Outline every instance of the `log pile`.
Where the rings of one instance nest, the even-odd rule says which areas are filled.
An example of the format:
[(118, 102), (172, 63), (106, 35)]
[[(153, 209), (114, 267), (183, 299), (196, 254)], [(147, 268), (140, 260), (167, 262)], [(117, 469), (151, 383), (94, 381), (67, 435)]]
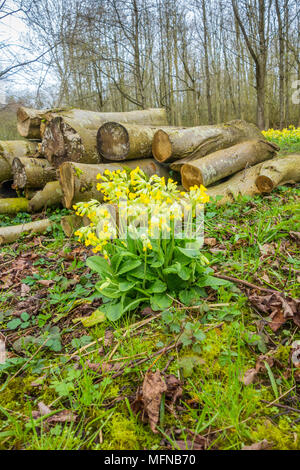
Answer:
[[(133, 169), (139, 166), (149, 176), (156, 174), (168, 178), (170, 169), (177, 174), (187, 192), (193, 186), (202, 184), (207, 187), (210, 197), (222, 196), (219, 205), (231, 201), (239, 195), (252, 195), (271, 192), (276, 186), (287, 181), (300, 181), (300, 154), (274, 159), (279, 148), (274, 144), (267, 142), (257, 127), (241, 120), (215, 125), (183, 128), (169, 127), (165, 109), (151, 109), (118, 113), (104, 113), (85, 110), (60, 108), (40, 110), (22, 107), (17, 111), (17, 129), (24, 140), (0, 142), (0, 213), (15, 214), (22, 211), (39, 212), (49, 207), (61, 205), (70, 209), (75, 203), (94, 199), (102, 201), (102, 195), (96, 188), (96, 176), (108, 169), (112, 171), (125, 168)], [(79, 220), (65, 218), (63, 222), (65, 233), (72, 234)]]

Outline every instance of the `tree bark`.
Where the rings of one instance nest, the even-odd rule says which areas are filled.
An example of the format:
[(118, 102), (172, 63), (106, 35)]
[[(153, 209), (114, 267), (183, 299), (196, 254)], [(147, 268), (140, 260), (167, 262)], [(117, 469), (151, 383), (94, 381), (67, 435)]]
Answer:
[[(212, 199), (222, 195), (222, 199), (218, 201), (218, 205), (223, 205), (234, 201), (239, 196), (252, 196), (266, 192), (275, 188), (277, 185), (289, 182), (300, 182), (300, 170), (299, 172), (300, 154), (283, 157), (279, 157), (269, 162), (264, 162), (242, 171), (235, 175), (227, 181), (219, 185), (209, 188), (207, 193)], [(268, 177), (267, 186), (264, 179), (262, 185), (260, 177)]]
[(56, 179), (56, 169), (52, 167), (46, 159), (28, 158), (15, 158), (12, 163), (12, 170), (15, 188), (22, 189), (26, 187), (30, 187), (32, 189), (40, 189), (44, 187), (47, 183)]
[(220, 150), (199, 159), (183, 165), (181, 169), (182, 183), (186, 190), (195, 185), (203, 185), (207, 187), (218, 181), (243, 169), (273, 158), (280, 147), (272, 143), (260, 140), (251, 140), (235, 145), (227, 149)]
[(26, 141), (19, 140), (15, 141), (0, 141), (0, 182), (5, 181), (12, 179), (12, 172), (11, 168), (12, 162), (14, 158), (19, 158), (34, 154), (36, 150), (36, 144)]
[(28, 210), (28, 203), (29, 201), (25, 198), (3, 198), (5, 199), (0, 199), (0, 214), (16, 214), (19, 212), (27, 212)]
[(258, 188), (261, 193), (269, 193), (276, 187), (281, 184), (289, 182), (300, 182), (300, 154), (291, 154), (271, 161), (264, 164), (255, 182)]
[(7, 243), (11, 243), (15, 241), (22, 235), (27, 232), (31, 234), (41, 233), (43, 232), (54, 223), (48, 219), (44, 219), (25, 224), (15, 225), (16, 226), (11, 226), (0, 228), (0, 246)]
[(229, 147), (245, 140), (256, 138), (264, 139), (262, 134), (256, 126), (241, 120), (237, 120), (222, 124), (211, 126), (202, 126), (167, 132), (160, 130), (154, 136), (152, 149), (155, 159), (162, 163), (166, 163), (177, 162), (171, 167), (178, 170), (178, 160), (180, 161), (179, 166), (187, 162), (197, 159), (215, 151)]
[(62, 202), (62, 192), (61, 187), (59, 181), (51, 181), (53, 182), (48, 182), (42, 190), (37, 192), (29, 202), (28, 206), (29, 212), (37, 212), (48, 207), (59, 206)]
[(51, 164), (57, 167), (64, 161), (74, 161), (80, 163), (86, 163), (95, 164), (100, 163), (101, 159), (97, 150), (97, 132), (100, 126), (109, 121), (156, 126), (167, 125), (166, 113), (164, 109), (151, 109), (140, 111), (134, 111), (122, 113), (98, 113), (94, 112), (75, 109), (67, 112), (60, 113), (52, 117), (44, 132), (42, 148), (43, 153)]
[(181, 128), (173, 127), (165, 127), (161, 128), (152, 126), (145, 126), (130, 124), (122, 124), (115, 122), (107, 122), (100, 127), (97, 134), (97, 147), (99, 155), (104, 159), (114, 161), (131, 160), (143, 158), (152, 158), (152, 144), (155, 133), (160, 129), (171, 132)]
[(101, 202), (103, 201), (103, 194), (96, 189), (97, 181), (96, 177), (99, 173), (103, 174), (106, 169), (113, 171), (125, 168), (135, 169), (138, 165), (148, 176), (156, 175), (168, 177), (168, 170), (162, 167), (152, 159), (144, 159), (142, 160), (129, 161), (123, 164), (117, 164), (117, 163), (94, 165), (77, 164), (73, 162), (66, 162), (61, 165), (59, 169), (60, 181), (63, 194), (62, 204), (67, 208), (71, 208), (74, 203), (88, 201), (95, 199)]

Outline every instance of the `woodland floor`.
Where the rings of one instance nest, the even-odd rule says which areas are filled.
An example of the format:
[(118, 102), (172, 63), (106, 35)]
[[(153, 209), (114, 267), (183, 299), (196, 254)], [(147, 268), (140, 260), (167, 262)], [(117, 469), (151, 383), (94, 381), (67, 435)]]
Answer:
[[(69, 212), (65, 210), (48, 211), (47, 215), (58, 223), (47, 234), (2, 247), (0, 255), (0, 338), (6, 340), (8, 360), (0, 366), (0, 449), (210, 449), (238, 449), (257, 443), (259, 449), (268, 446), (273, 449), (300, 449), (300, 374), (292, 357), (293, 345), (300, 337), (296, 315), (284, 323), (283, 313), (290, 315), (295, 309), (294, 299), (299, 299), (300, 275), (300, 225), (299, 186), (287, 185), (264, 197), (245, 198), (223, 208), (208, 203), (206, 210), (206, 244), (203, 251), (218, 273), (250, 282), (252, 286), (233, 282), (230, 286), (208, 291), (208, 297), (195, 307), (185, 307), (177, 301), (169, 312), (154, 314), (149, 308), (124, 317), (114, 325), (106, 321), (91, 327), (84, 327), (80, 319), (93, 313), (101, 303), (94, 293), (93, 286), (97, 278), (85, 265), (85, 259), (92, 253), (73, 239), (66, 239), (60, 227), (60, 218)], [(142, 410), (139, 393), (146, 371), (161, 370), (169, 388), (161, 401), (157, 433), (153, 432)], [(32, 220), (29, 214), (19, 214), (14, 219), (1, 215), (0, 225), (15, 224)], [(184, 344), (176, 342), (183, 331)], [(259, 286), (276, 292), (260, 291)], [(285, 293), (285, 302), (281, 301), (280, 293)], [(276, 321), (281, 326), (275, 333)]]

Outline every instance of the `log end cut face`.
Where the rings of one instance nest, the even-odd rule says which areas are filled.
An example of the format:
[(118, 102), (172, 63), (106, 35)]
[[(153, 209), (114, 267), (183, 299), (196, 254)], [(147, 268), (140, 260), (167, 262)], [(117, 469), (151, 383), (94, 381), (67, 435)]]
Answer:
[(274, 189), (274, 185), (272, 181), (269, 177), (265, 176), (261, 175), (263, 176), (258, 176), (255, 182), (257, 187), (261, 193), (269, 193)]
[(156, 160), (160, 162), (164, 162), (166, 161), (171, 157), (172, 153), (172, 145), (169, 137), (167, 133), (164, 131), (160, 129), (155, 134), (153, 139), (152, 148), (152, 152)]
[(191, 187), (195, 186), (199, 186), (203, 183), (203, 179), (201, 171), (196, 167), (188, 164), (186, 164), (181, 167), (182, 186), (188, 191), (189, 191)]
[(28, 138), (34, 140), (39, 140), (41, 136), (40, 135), (40, 128), (39, 130), (40, 122), (40, 118), (33, 116), (33, 109), (23, 107), (19, 107), (17, 111), (17, 129), (19, 133), (23, 137)]
[(125, 160), (128, 154), (130, 149), (129, 136), (127, 129), (122, 125), (116, 122), (107, 122), (98, 129), (97, 136), (97, 149), (100, 156), (105, 159), (115, 161), (120, 161)]

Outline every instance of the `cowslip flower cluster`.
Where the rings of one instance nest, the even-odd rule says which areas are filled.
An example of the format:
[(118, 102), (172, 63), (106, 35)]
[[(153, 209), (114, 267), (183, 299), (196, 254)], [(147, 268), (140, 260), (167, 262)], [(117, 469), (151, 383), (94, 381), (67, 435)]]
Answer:
[(79, 229), (75, 234), (80, 241), (93, 248), (93, 253), (102, 252), (106, 258), (111, 255), (110, 248), (117, 237), (124, 246), (128, 247), (128, 236), (134, 240), (139, 240), (145, 253), (153, 248), (153, 240), (174, 237), (174, 231), (177, 223), (181, 223), (185, 212), (188, 211), (191, 219), (196, 216), (197, 207), (202, 206), (209, 201), (205, 186), (195, 186), (188, 192), (182, 192), (178, 189), (177, 184), (171, 178), (167, 180), (156, 175), (149, 177), (138, 167), (130, 172), (123, 170), (111, 171), (107, 169), (103, 174), (97, 175), (97, 188), (103, 195), (104, 205), (95, 200), (86, 203), (79, 203), (73, 206), (77, 215), (88, 218), (90, 224)]
[(287, 128), (285, 128), (281, 130), (274, 130), (273, 128), (269, 129), (266, 131), (262, 131), (262, 133), (265, 137), (268, 140), (276, 143), (280, 145), (281, 144), (286, 144), (299, 143), (300, 141), (300, 127), (296, 128), (295, 126), (291, 125)]

